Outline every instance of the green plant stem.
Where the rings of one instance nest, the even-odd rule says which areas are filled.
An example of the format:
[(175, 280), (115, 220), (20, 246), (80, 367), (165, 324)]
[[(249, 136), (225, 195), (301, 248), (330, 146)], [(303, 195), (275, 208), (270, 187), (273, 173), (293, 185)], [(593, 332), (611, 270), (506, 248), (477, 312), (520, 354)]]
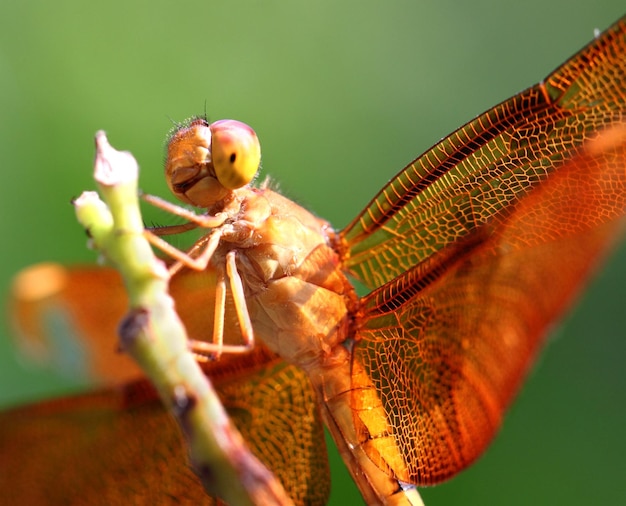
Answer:
[(265, 467), (246, 448), (240, 435), (230, 421), (209, 381), (188, 349), (186, 332), (175, 310), (173, 301), (167, 292), (169, 275), (164, 263), (156, 257), (144, 235), (143, 223), (140, 212), (137, 187), (138, 171), (137, 163), (130, 153), (116, 151), (109, 144), (103, 131), (96, 135), (96, 158), (94, 175), (103, 200), (94, 192), (85, 192), (75, 202), (77, 218), (89, 233), (95, 248), (107, 258), (121, 273), (124, 278), (130, 301), (130, 311), (120, 326), (120, 340), (122, 349), (132, 355), (156, 387), (165, 405), (177, 419), (188, 444), (192, 466), (209, 494), (218, 496), (234, 505), (267, 504), (292, 504), (281, 485)]

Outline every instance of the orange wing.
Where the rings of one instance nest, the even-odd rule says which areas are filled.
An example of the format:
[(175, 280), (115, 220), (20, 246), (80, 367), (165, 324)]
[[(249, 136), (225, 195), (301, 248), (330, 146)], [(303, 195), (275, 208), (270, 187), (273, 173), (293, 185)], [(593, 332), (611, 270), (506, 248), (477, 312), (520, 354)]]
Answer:
[(360, 444), (371, 460), (399, 480), (424, 485), (440, 482), (472, 463), (492, 439), (550, 324), (561, 315), (621, 229), (626, 208), (626, 20), (621, 21), (541, 83), (478, 117), (417, 159), (384, 188), (361, 215), (342, 234), (349, 255), (345, 265), (375, 291), (366, 297), (360, 320), (356, 324), (352, 374), (353, 419)]
[[(187, 467), (183, 443), (175, 424), (162, 407), (155, 393), (131, 361), (116, 351), (116, 327), (126, 309), (124, 291), (118, 274), (110, 269), (78, 268), (70, 270), (48, 265), (29, 272), (30, 280), (22, 278), (13, 309), (21, 339), (31, 349), (55, 352), (54, 340), (59, 334), (75, 349), (80, 349), (82, 368), (91, 371), (91, 378), (117, 386), (107, 390), (11, 411), (0, 415), (0, 488), (10, 504), (175, 504), (207, 501), (205, 493), (195, 476)], [(304, 373), (284, 363), (261, 345), (251, 353), (206, 364), (206, 368), (227, 410), (255, 454), (277, 475), (296, 504), (325, 504), (329, 493), (329, 474), (322, 427), (313, 392)], [(214, 273), (209, 269), (201, 273), (183, 271), (172, 279), (171, 290), (191, 335), (198, 338), (211, 333), (213, 297)], [(226, 338), (236, 335), (235, 328)]]
[(623, 18), (543, 81), (482, 114), (421, 155), (399, 173), (340, 234), (347, 252), (345, 267), (370, 288), (377, 288), (403, 274), (435, 253), (456, 242), (492, 220), (496, 216), (508, 212), (535, 187), (544, 181), (586, 141), (611, 125), (626, 121), (626, 18)]

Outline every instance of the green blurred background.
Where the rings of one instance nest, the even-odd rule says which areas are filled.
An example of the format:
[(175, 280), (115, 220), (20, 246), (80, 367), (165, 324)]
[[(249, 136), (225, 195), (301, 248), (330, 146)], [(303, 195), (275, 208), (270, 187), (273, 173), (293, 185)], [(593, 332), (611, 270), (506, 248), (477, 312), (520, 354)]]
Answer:
[[(404, 164), (473, 116), (537, 81), (589, 41), (595, 28), (605, 28), (623, 14), (624, 0), (573, 2), (569, 0), (510, 2), (314, 2), (204, 1), (162, 2), (7, 1), (0, 9), (0, 156), (3, 178), (0, 187), (0, 228), (3, 232), (0, 268), (0, 291), (6, 294), (12, 274), (24, 266), (44, 260), (68, 262), (94, 261), (68, 201), (85, 189), (92, 189), (93, 133), (104, 128), (115, 147), (132, 150), (142, 166), (141, 187), (150, 193), (168, 195), (162, 176), (163, 141), (172, 121), (207, 111), (211, 119), (233, 117), (252, 124), (262, 141), (264, 172), (279, 181), (283, 192), (342, 228)], [(620, 248), (569, 318), (558, 327), (492, 447), (476, 465), (445, 485), (422, 491), (427, 506), (454, 504), (532, 504), (605, 505), (626, 504), (626, 367), (626, 310), (626, 248)], [(17, 360), (4, 324), (0, 341), (0, 405), (6, 406), (71, 390), (70, 381)], [(361, 501), (338, 459), (334, 458), (333, 504), (357, 504)]]

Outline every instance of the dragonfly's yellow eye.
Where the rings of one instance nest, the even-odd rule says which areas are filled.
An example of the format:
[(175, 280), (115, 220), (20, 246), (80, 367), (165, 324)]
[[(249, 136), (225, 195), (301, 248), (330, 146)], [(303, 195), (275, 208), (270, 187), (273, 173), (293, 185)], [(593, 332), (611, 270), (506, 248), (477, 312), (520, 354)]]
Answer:
[(213, 165), (217, 179), (225, 188), (232, 190), (242, 187), (252, 181), (258, 169), (260, 162), (260, 143), (254, 130), (244, 123), (233, 120), (221, 120), (210, 124), (211, 136), (211, 152)]

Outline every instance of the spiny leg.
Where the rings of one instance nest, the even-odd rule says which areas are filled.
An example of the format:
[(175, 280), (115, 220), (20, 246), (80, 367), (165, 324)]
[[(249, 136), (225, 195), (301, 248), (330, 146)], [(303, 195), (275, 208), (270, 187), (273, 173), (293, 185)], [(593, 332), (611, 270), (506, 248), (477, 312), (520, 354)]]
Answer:
[(194, 212), (156, 196), (147, 194), (143, 194), (142, 199), (152, 205), (169, 213), (183, 218), (203, 228), (215, 228), (221, 226), (226, 220), (228, 216), (227, 213), (222, 212), (218, 213), (213, 216), (203, 214), (199, 215)]

